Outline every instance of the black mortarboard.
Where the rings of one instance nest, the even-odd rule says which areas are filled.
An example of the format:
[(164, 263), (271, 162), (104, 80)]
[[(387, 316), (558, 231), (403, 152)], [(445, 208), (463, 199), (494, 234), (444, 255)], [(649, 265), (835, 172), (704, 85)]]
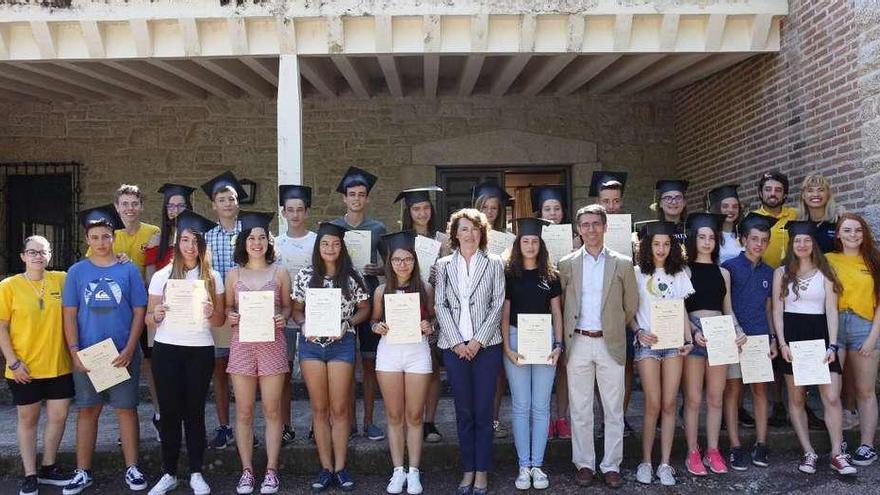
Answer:
[(158, 190), (158, 192), (163, 194), (166, 200), (172, 196), (178, 195), (183, 196), (188, 203), (191, 202), (191, 196), (195, 189), (195, 188), (189, 186), (170, 183), (165, 183)]
[(814, 238), (817, 236), (817, 227), (815, 223), (811, 221), (789, 221), (784, 227), (792, 238), (797, 235), (808, 235)]
[(435, 185), (431, 186), (407, 189), (400, 192), (393, 202), (396, 203), (403, 199), (407, 208), (415, 204), (421, 202), (430, 201), (430, 192), (443, 192), (443, 189)]
[(230, 171), (227, 171), (202, 184), (201, 188), (209, 198), (209, 199), (213, 201), (215, 194), (225, 188), (230, 187), (236, 191), (238, 200), (240, 201), (248, 198), (247, 194), (234, 174)]
[(619, 186), (622, 195), (625, 186), (628, 174), (626, 172), (606, 171), (594, 171), (592, 176), (589, 194), (590, 197), (598, 197), (599, 192), (603, 189), (610, 186)]
[(330, 235), (344, 239), (345, 234), (349, 229), (346, 227), (329, 222), (319, 222), (318, 226), (317, 235), (317, 239), (321, 238), (325, 235)]
[(551, 199), (559, 201), (564, 209), (566, 204), (564, 187), (560, 185), (545, 185), (541, 186), (533, 186), (531, 189), (531, 193), (532, 209), (539, 212), (544, 202)]
[(658, 196), (661, 196), (666, 193), (672, 191), (678, 191), (684, 194), (687, 190), (689, 182), (684, 180), (668, 180), (664, 179), (662, 180), (658, 180), (655, 185), (655, 190)]
[(479, 197), (493, 197), (498, 198), (503, 206), (510, 202), (513, 198), (500, 186), (496, 182), (488, 181), (481, 183), (474, 186), (472, 192), (472, 202), (476, 202)]
[(124, 228), (124, 224), (119, 215), (114, 205), (108, 204), (80, 211), (79, 218), (81, 226), (87, 229), (91, 226), (96, 225), (103, 225), (115, 230)]
[(180, 213), (176, 218), (176, 228), (178, 232), (182, 232), (186, 230), (203, 235), (214, 227), (216, 223), (196, 213), (189, 210), (187, 210)]
[(341, 179), (337, 187), (336, 191), (343, 194), (346, 194), (348, 188), (351, 187), (360, 185), (366, 187), (368, 195), (378, 179), (378, 177), (364, 170), (357, 167), (349, 167), (349, 168)]
[(415, 242), (416, 234), (411, 231), (401, 231), (393, 233), (387, 234), (381, 236), (381, 241), (385, 247), (385, 252), (392, 253), (398, 249), (403, 249), (413, 251), (415, 250)]
[(544, 226), (552, 225), (552, 222), (534, 217), (518, 218), (515, 221), (517, 225), (517, 232), (518, 236), (533, 235), (540, 236), (542, 235)]
[(312, 188), (308, 186), (298, 185), (279, 185), (279, 206), (284, 206), (286, 200), (293, 199), (298, 199), (302, 200), (307, 208), (311, 208)]
[(241, 230), (246, 231), (255, 228), (263, 228), (269, 234), (269, 225), (274, 216), (274, 213), (266, 212), (246, 211), (248, 212), (241, 212), (238, 217), (241, 224)]
[(752, 228), (759, 225), (764, 225), (768, 230), (780, 220), (775, 217), (759, 214), (754, 212), (750, 212), (738, 223), (738, 228), (740, 235), (744, 235)]
[(739, 200), (737, 188), (741, 187), (737, 184), (731, 185), (722, 185), (711, 190), (707, 193), (708, 201), (710, 206), (718, 204), (728, 198), (735, 198)]
[(726, 216), (718, 214), (697, 212), (689, 214), (686, 220), (686, 230), (689, 232), (696, 232), (699, 228), (708, 227), (717, 232), (721, 230)]
[(638, 222), (634, 224), (640, 240), (641, 239), (647, 236), (658, 235), (665, 235), (674, 236), (676, 232), (676, 225), (674, 222), (654, 220), (647, 220), (649, 221)]

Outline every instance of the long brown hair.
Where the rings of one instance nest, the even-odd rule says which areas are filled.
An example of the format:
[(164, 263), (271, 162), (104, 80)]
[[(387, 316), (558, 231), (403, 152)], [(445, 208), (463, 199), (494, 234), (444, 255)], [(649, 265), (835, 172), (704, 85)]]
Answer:
[(386, 254), (385, 259), (385, 275), (386, 279), (385, 286), (385, 294), (393, 294), (401, 287), (397, 275), (394, 271), (392, 266), (391, 259), (395, 250), (403, 250), (411, 254), (414, 260), (413, 267), (408, 286), (410, 292), (419, 294), (420, 302), (423, 307), (428, 307), (427, 291), (421, 277), (418, 261), (418, 257), (414, 249), (399, 247)]
[[(523, 253), (520, 245), (523, 235), (517, 235), (510, 253), (506, 266), (506, 274), (512, 278), (521, 278), (525, 270)], [(543, 240), (539, 236), (540, 242), (540, 248), (537, 257), (537, 267), (539, 279), (540, 280), (548, 283), (557, 279), (558, 275), (557, 271), (551, 266), (549, 259), (549, 253)]]
[[(788, 294), (788, 287), (792, 284), (792, 292), (797, 300), (799, 296), (799, 287), (797, 283), (793, 283), (797, 277), (797, 273), (799, 266), (799, 262), (798, 258), (794, 253), (793, 247), (796, 235), (789, 235), (784, 256), (780, 265), (784, 267), (782, 275), (782, 285), (780, 299), (784, 299)], [(834, 271), (821, 251), (815, 238), (812, 238), (813, 244), (810, 257), (813, 265), (817, 267), (824, 277), (833, 283), (834, 292), (838, 294), (842, 291), (842, 287)]]
[(183, 232), (189, 231), (196, 239), (198, 251), (197, 260), (197, 265), (199, 272), (198, 279), (204, 281), (209, 297), (214, 297), (216, 289), (212, 272), (212, 257), (203, 233), (200, 233), (186, 229), (182, 232), (178, 233), (174, 245), (174, 250), (171, 268), (170, 279), (177, 279), (182, 280), (186, 279), (187, 270), (180, 249), (180, 242)]
[[(337, 261), (337, 269), (332, 279), (335, 287), (340, 289), (344, 298), (348, 299), (352, 296), (348, 280), (349, 278), (353, 278), (358, 286), (363, 290), (367, 290), (366, 286), (363, 279), (354, 267), (343, 238), (339, 238), (341, 245), (340, 255)], [(327, 273), (325, 263), (320, 253), (320, 242), (323, 237), (331, 234), (319, 234), (315, 242), (312, 255), (312, 267), (313, 271), (309, 284), (309, 288), (323, 288), (323, 282)]]
[(843, 252), (843, 247), (840, 238), (840, 231), (842, 224), (845, 220), (852, 220), (859, 223), (863, 231), (863, 239), (859, 249), (860, 255), (871, 274), (874, 284), (874, 290), (875, 300), (880, 299), (880, 253), (875, 244), (871, 230), (866, 221), (860, 216), (852, 213), (844, 212), (839, 215), (836, 228), (834, 243), (836, 252)]
[(481, 195), (475, 200), (473, 208), (481, 212), (483, 207), (488, 200), (494, 198), (498, 200), (499, 206), (499, 210), (495, 220), (489, 227), (494, 230), (505, 231), (505, 224), (506, 208), (503, 200), (497, 196)]

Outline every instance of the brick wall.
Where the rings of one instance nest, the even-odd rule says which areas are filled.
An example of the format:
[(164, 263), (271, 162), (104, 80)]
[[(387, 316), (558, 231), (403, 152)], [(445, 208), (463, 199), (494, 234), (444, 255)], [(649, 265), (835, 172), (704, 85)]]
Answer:
[(865, 207), (860, 108), (861, 99), (858, 77), (858, 34), (851, 2), (840, 0), (817, 2), (790, 0), (790, 15), (784, 21), (781, 53), (751, 58), (733, 67), (674, 93), (675, 130), (679, 173), (694, 182), (691, 198), (701, 197), (706, 190), (725, 183), (741, 183), (745, 204), (756, 207), (756, 178), (765, 170), (776, 168), (788, 173), (794, 187), (788, 203), (796, 203), (800, 183), (806, 174), (820, 172), (832, 179), (836, 201), (848, 209), (861, 210)]

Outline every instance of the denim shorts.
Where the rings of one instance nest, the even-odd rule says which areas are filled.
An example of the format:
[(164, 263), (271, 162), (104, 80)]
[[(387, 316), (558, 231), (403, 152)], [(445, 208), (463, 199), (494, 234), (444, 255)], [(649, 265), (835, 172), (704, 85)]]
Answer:
[(677, 348), (657, 350), (654, 350), (649, 347), (643, 345), (639, 342), (635, 342), (635, 354), (634, 361), (639, 361), (643, 359), (650, 358), (660, 361), (673, 358), (679, 355)]
[[(870, 334), (872, 325), (872, 321), (867, 320), (850, 310), (844, 310), (839, 313), (838, 345), (842, 349), (851, 351), (860, 349), (863, 344)], [(880, 349), (880, 340), (879, 338), (875, 349)]]
[(298, 340), (299, 356), (300, 361), (313, 360), (317, 360), (325, 362), (340, 361), (354, 365), (355, 361), (355, 335), (351, 332), (346, 332), (342, 339), (325, 346), (309, 341), (301, 333)]
[[(691, 352), (686, 356), (689, 357), (707, 359), (708, 355), (706, 347), (697, 344), (695, 340)], [(689, 316), (690, 322), (696, 326), (696, 328), (702, 331), (701, 323), (699, 318), (691, 316)]]
[(131, 378), (101, 392), (96, 392), (87, 374), (75, 371), (73, 373), (75, 388), (75, 404), (79, 407), (88, 407), (106, 404), (115, 409), (135, 409), (139, 401), (139, 390), (140, 374), (142, 357), (140, 348), (138, 345), (133, 354), (132, 359), (127, 368)]

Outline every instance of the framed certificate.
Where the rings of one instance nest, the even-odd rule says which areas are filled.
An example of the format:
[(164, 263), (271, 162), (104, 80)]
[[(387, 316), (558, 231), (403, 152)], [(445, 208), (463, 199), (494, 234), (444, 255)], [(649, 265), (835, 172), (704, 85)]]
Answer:
[(684, 343), (683, 325), (685, 312), (684, 303), (683, 299), (660, 299), (652, 302), (650, 312), (650, 333), (657, 335), (658, 341), (650, 347), (654, 350), (675, 349), (682, 347)]
[(700, 318), (702, 332), (707, 342), (706, 346), (708, 357), (708, 363), (712, 366), (739, 363), (739, 352), (735, 342), (736, 334), (732, 315), (720, 315), (720, 316)]
[(111, 338), (107, 339), (81, 350), (77, 351), (77, 354), (84, 367), (89, 370), (87, 374), (96, 392), (100, 392), (110, 388), (131, 378), (128, 370), (124, 367), (116, 367), (111, 363), (119, 354)]
[(551, 363), (552, 344), (553, 338), (552, 319), (550, 314), (527, 314), (519, 313), (517, 317), (517, 347), (516, 352), (521, 355), (520, 364), (541, 364), (546, 365)]
[(340, 337), (342, 329), (341, 302), (341, 289), (337, 288), (306, 288), (304, 336), (309, 337)]
[(553, 225), (547, 225), (543, 227), (541, 236), (544, 241), (548, 251), (551, 264), (556, 264), (563, 257), (572, 252), (573, 248), (573, 233), (571, 224), (555, 224)]
[(409, 293), (405, 294), (384, 294), (384, 303), (385, 321), (389, 331), (385, 337), (387, 343), (392, 344), (422, 343), (422, 335), (420, 326), (421, 318), (420, 298), (418, 293)]
[(239, 325), (239, 342), (273, 342), (275, 338), (274, 305), (274, 291), (243, 291), (238, 293), (238, 312), (240, 316)]

